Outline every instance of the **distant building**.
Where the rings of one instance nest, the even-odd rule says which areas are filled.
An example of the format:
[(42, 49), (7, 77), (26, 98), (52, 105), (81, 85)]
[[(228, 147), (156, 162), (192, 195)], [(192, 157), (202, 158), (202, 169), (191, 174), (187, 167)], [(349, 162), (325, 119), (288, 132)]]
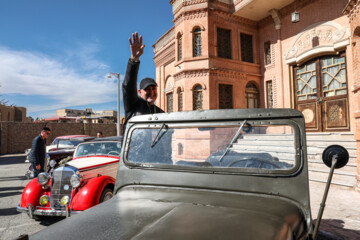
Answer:
[(100, 110), (94, 111), (90, 108), (88, 108), (84, 110), (68, 109), (60, 109), (56, 111), (56, 116), (44, 119), (46, 120), (44, 121), (65, 122), (74, 122), (95, 123), (115, 123), (117, 118), (117, 111), (109, 110)]
[(12, 106), (8, 106), (0, 104), (0, 121), (10, 121), (23, 122), (27, 122), (31, 121), (26, 116), (26, 108), (22, 107)]

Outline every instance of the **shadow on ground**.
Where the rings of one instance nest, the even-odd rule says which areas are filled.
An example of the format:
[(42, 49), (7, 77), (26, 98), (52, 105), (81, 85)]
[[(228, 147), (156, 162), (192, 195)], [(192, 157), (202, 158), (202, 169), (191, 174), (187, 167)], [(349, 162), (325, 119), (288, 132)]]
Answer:
[[(320, 229), (317, 240), (356, 240), (360, 239), (360, 232), (359, 230), (355, 230), (349, 229), (344, 228), (344, 221), (337, 219), (322, 219), (320, 225)], [(314, 223), (315, 225), (315, 221), (314, 219)]]
[[(24, 156), (0, 156), (0, 165), (15, 164), (21, 164), (25, 163), (25, 161), (26, 157)], [(30, 166), (30, 163), (29, 164)]]
[(11, 208), (0, 209), (0, 216), (8, 216), (20, 214), (21, 213), (17, 211), (15, 207)]

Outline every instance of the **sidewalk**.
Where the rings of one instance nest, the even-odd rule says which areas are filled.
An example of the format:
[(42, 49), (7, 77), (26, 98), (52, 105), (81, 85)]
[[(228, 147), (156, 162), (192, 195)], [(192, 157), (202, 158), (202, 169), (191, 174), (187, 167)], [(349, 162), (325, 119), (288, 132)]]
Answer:
[[(360, 193), (350, 188), (338, 186), (339, 185), (331, 185), (328, 195), (325, 208), (320, 226), (320, 230), (324, 235), (329, 236), (325, 239), (360, 239)], [(320, 204), (322, 200), (325, 187), (325, 183), (322, 183), (310, 181), (310, 194), (312, 217), (315, 221), (317, 217)]]

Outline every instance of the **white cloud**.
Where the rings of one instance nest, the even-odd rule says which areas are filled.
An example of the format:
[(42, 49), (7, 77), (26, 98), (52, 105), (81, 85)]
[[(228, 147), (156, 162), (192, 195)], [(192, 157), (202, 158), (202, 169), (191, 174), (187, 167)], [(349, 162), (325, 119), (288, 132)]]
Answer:
[(54, 104), (50, 105), (45, 102), (43, 105), (34, 105), (31, 103), (27, 106), (28, 112), (52, 110), (69, 106), (93, 104), (104, 103), (116, 100), (117, 88), (117, 83), (115, 78), (109, 79), (104, 76), (109, 72), (109, 67), (105, 64), (97, 60), (93, 57), (99, 49), (95, 43), (83, 46), (72, 54), (68, 54), (63, 60), (43, 54), (35, 52), (15, 51), (0, 47), (0, 84), (1, 82), (0, 94), (6, 94), (39, 95), (51, 99)]

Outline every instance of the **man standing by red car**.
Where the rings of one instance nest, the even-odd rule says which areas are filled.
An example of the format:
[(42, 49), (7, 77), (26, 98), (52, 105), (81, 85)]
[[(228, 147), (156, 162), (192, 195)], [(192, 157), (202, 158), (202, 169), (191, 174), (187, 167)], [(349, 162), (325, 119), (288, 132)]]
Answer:
[(40, 172), (44, 172), (45, 161), (46, 155), (46, 140), (49, 136), (51, 132), (51, 131), (48, 127), (44, 127), (39, 135), (33, 139), (32, 144), (31, 150), (29, 156), (29, 161), (31, 162), (33, 169), (34, 173), (34, 177), (35, 179)]

